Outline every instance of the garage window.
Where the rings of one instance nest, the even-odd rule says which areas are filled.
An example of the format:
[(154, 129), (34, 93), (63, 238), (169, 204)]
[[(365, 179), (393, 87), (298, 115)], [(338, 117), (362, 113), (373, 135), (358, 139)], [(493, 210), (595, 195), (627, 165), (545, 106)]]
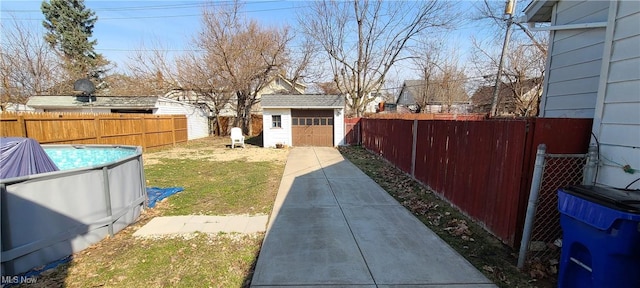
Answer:
[(272, 115), (272, 128), (281, 128), (282, 126), (281, 115)]

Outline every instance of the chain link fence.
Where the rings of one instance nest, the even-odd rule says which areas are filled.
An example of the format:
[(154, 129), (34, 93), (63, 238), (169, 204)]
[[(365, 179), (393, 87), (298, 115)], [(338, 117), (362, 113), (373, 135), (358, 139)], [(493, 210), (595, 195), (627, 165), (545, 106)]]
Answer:
[[(542, 165), (536, 161), (538, 173), (534, 172), (534, 178), (538, 175), (539, 179), (537, 193), (532, 190), (530, 197), (535, 198), (529, 200), (530, 209), (533, 202), (535, 213), (527, 212), (533, 216), (526, 219), (530, 228), (530, 237), (523, 236), (523, 242), (526, 246), (521, 246), (518, 265), (535, 278), (557, 278), (558, 266), (562, 243), (562, 232), (560, 224), (560, 215), (558, 211), (557, 189), (564, 187), (583, 183), (585, 169), (589, 161), (589, 154), (540, 154), (540, 147), (537, 156), (543, 160)], [(534, 179), (532, 184), (537, 186)], [(525, 223), (525, 232), (527, 228)], [(528, 243), (525, 242), (528, 237)]]

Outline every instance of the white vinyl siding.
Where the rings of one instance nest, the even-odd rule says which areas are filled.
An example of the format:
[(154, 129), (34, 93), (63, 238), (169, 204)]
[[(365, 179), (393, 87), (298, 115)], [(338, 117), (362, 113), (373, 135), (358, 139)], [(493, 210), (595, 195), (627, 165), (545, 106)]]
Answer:
[(345, 133), (344, 114), (344, 110), (342, 109), (334, 109), (334, 146), (339, 146), (346, 145), (345, 142)]
[(173, 100), (164, 98), (158, 98), (157, 109), (154, 114), (163, 115), (185, 115), (187, 119), (188, 136), (188, 140), (201, 138), (209, 136), (209, 120), (207, 111), (196, 106)]
[[(596, 181), (600, 184), (623, 188), (634, 180), (638, 178), (638, 173), (633, 174), (625, 173), (620, 166), (629, 165), (634, 169), (640, 170), (640, 48), (640, 1), (618, 1), (616, 16), (606, 77), (605, 87), (601, 87), (604, 91), (604, 98), (594, 120), (594, 132), (600, 140), (600, 152), (602, 164)], [(636, 183), (632, 188), (640, 188)]]
[[(605, 28), (592, 28), (588, 29), (558, 30), (552, 32), (549, 50), (548, 65), (543, 98), (541, 102), (541, 117), (593, 118), (598, 90), (598, 84), (602, 62), (602, 57), (604, 49)], [(556, 14), (552, 17), (552, 25), (559, 25), (600, 22), (606, 22), (607, 18), (609, 5), (608, 1), (559, 1), (554, 10)]]
[[(263, 111), (263, 147), (276, 147), (276, 144), (283, 144), (288, 146), (292, 146), (291, 125), (291, 109), (286, 109), (264, 108)], [(281, 127), (272, 127), (273, 118), (271, 117), (275, 115), (280, 116), (281, 120)]]

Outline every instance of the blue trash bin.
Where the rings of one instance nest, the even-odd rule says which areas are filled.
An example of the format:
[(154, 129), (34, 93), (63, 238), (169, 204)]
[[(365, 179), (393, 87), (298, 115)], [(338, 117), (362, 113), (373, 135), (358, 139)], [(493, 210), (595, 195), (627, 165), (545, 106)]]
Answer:
[(558, 283), (558, 287), (595, 287), (599, 288), (608, 287), (620, 288), (625, 287), (640, 287), (640, 191), (631, 191), (594, 186), (578, 185), (558, 190), (558, 205), (563, 236)]

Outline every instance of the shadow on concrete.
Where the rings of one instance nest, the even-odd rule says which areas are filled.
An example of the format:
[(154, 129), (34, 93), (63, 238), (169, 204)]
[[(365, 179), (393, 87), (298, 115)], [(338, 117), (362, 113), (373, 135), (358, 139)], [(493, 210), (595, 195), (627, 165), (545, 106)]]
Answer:
[(247, 275), (245, 284), (255, 287), (310, 286), (388, 287), (396, 285), (409, 285), (471, 287), (495, 287), (488, 279), (394, 199), (389, 194), (333, 148), (300, 147), (291, 149), (262, 246), (252, 275)]

